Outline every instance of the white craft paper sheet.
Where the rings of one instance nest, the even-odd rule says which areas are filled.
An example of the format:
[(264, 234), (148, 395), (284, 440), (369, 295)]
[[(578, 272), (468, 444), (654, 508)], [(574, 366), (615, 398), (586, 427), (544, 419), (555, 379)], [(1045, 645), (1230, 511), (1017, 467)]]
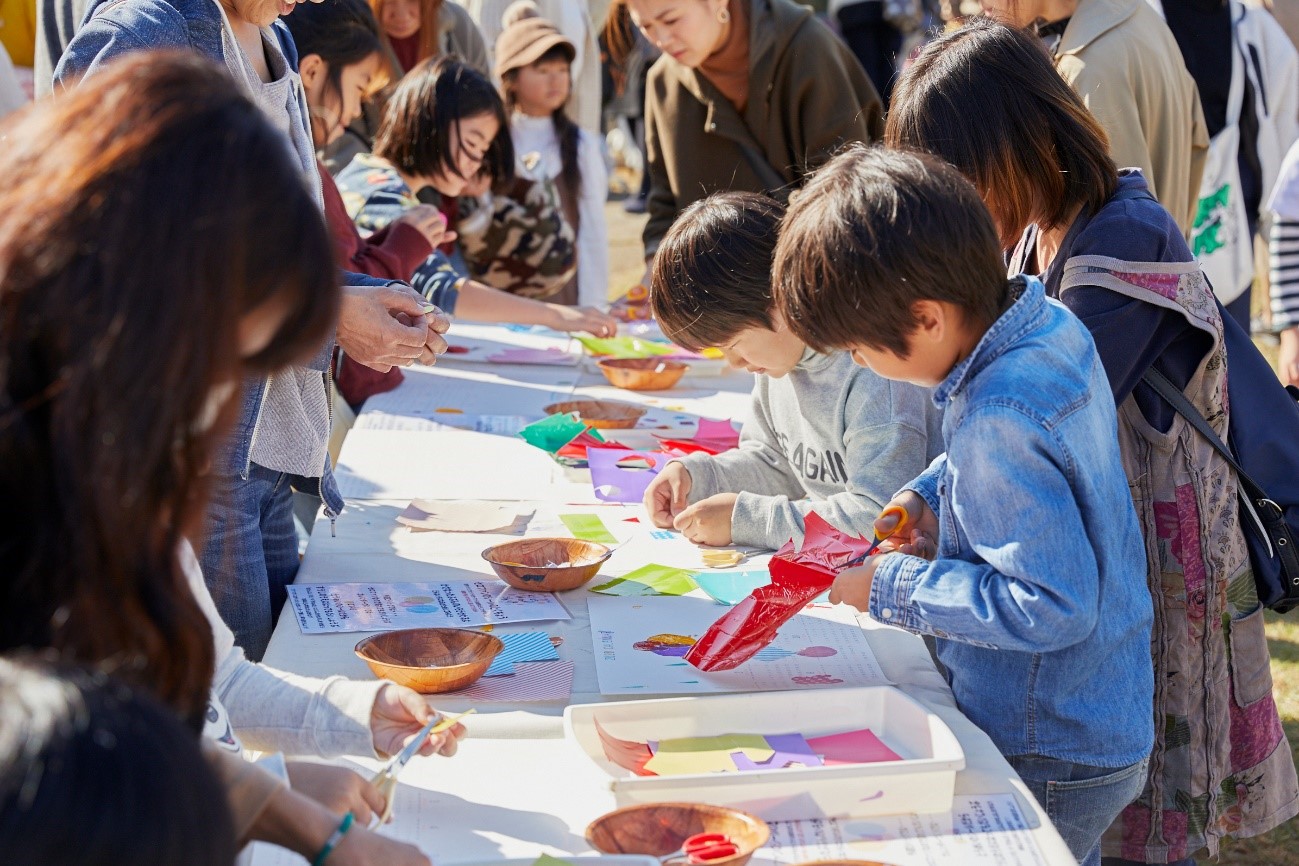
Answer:
[(726, 609), (707, 599), (688, 597), (608, 597), (592, 595), (587, 598), (597, 676), (602, 695), (680, 695), (892, 684), (884, 675), (853, 613), (847, 608), (816, 605), (803, 611), (783, 626), (773, 643), (747, 662), (730, 671), (708, 673), (699, 670), (668, 650), (654, 648), (653, 636), (663, 634), (699, 638)]
[(442, 627), (454, 628), (548, 620), (568, 620), (570, 616), (552, 593), (520, 591), (496, 581), (464, 581), (443, 583), (341, 584), (337, 583), (295, 584), (288, 587), (288, 603), (304, 635), (367, 631), (391, 631), (409, 628)]

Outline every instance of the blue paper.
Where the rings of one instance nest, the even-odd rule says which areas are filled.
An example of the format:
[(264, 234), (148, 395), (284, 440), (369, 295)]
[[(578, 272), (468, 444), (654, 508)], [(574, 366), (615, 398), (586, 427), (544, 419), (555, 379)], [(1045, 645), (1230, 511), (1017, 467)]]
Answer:
[[(730, 606), (737, 604), (752, 593), (752, 591), (771, 582), (770, 573), (765, 570), (761, 571), (751, 570), (739, 572), (704, 572), (694, 573), (692, 577), (701, 589), (711, 598), (718, 603)], [(828, 601), (828, 591), (812, 601), (818, 602)]]
[(514, 664), (537, 661), (552, 661), (559, 660), (559, 654), (545, 631), (531, 631), (496, 635), (504, 643), (504, 648), (496, 657), (484, 676), (497, 676), (514, 674)]

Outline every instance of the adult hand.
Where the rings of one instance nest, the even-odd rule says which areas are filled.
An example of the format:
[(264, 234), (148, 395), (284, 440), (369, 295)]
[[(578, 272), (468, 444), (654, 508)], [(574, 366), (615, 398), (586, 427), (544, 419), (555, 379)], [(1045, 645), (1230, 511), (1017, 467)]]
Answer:
[(457, 236), (455, 231), (448, 229), (446, 218), (436, 207), (426, 204), (420, 204), (402, 213), (394, 222), (408, 225), (415, 229), (425, 236), (431, 246), (435, 248), (454, 240)]
[[(429, 326), (423, 311), (425, 304), (415, 291), (406, 286), (390, 285), (379, 287), (344, 286), (337, 333), (338, 343), (348, 355), (359, 363), (384, 373), (394, 366), (406, 366), (421, 358), (429, 348)], [(442, 352), (446, 342), (439, 339)]]
[(643, 504), (652, 522), (656, 527), (668, 529), (674, 528), (674, 519), (687, 508), (689, 495), (692, 485), (692, 476), (682, 463), (674, 462), (667, 465), (651, 482), (647, 488), (643, 500)]
[(354, 826), (330, 854), (326, 862), (328, 866), (432, 866), (430, 859), (414, 846), (394, 840), (370, 831), (361, 826)]
[(293, 789), (338, 814), (351, 812), (361, 826), (367, 825), (375, 813), (382, 813), (386, 800), (378, 789), (352, 770), (332, 765), (302, 761), (287, 762), (288, 775)]
[(552, 316), (548, 326), (556, 330), (568, 332), (585, 332), (597, 337), (611, 337), (617, 334), (618, 322), (613, 316), (591, 307), (575, 307), (553, 304), (548, 304)]
[(687, 508), (676, 517), (673, 524), (676, 529), (681, 532), (693, 543), (713, 547), (724, 547), (732, 544), (731, 523), (737, 495), (733, 493), (721, 493), (707, 498)]
[[(375, 750), (381, 755), (391, 756), (409, 744), (435, 713), (424, 697), (409, 688), (388, 682), (377, 694), (371, 714), (371, 728)], [(465, 727), (457, 722), (452, 728), (427, 737), (417, 754), (427, 756), (438, 754), (449, 757), (456, 753), (459, 741), (466, 733)]]
[(845, 570), (838, 573), (829, 593), (829, 601), (833, 604), (844, 603), (864, 612), (868, 611), (873, 577), (882, 555), (875, 555), (866, 560), (862, 566)]
[[(418, 359), (421, 364), (430, 366), (435, 364), (438, 356), (446, 352), (448, 348), (448, 344), (444, 337), (451, 325), (451, 319), (441, 310), (434, 307), (424, 314), (426, 329), (424, 346)], [(424, 308), (428, 309), (431, 305), (425, 304)]]
[(1283, 330), (1280, 334), (1280, 346), (1278, 360), (1278, 373), (1283, 385), (1294, 385), (1299, 386), (1299, 326)]
[(875, 533), (884, 538), (879, 547), (880, 552), (897, 552), (932, 560), (937, 553), (936, 542), (939, 532), (937, 517), (918, 493), (910, 490), (904, 490), (892, 499), (885, 507), (902, 506), (909, 516), (909, 526), (897, 535), (892, 535), (899, 519), (896, 515), (889, 515), (878, 518), (874, 524)]

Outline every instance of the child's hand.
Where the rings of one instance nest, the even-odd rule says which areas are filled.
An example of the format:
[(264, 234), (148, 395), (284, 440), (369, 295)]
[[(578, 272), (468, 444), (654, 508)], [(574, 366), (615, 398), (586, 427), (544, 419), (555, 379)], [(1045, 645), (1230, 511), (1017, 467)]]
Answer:
[(707, 498), (687, 508), (678, 515), (673, 523), (674, 528), (681, 532), (693, 543), (705, 546), (718, 547), (728, 546), (732, 543), (731, 528), (732, 517), (737, 497), (735, 493), (722, 493)]
[(923, 498), (913, 491), (907, 490), (898, 494), (885, 507), (902, 506), (910, 517), (910, 524), (899, 536), (891, 537), (899, 518), (895, 515), (888, 515), (875, 520), (874, 529), (878, 536), (884, 538), (879, 547), (881, 553), (896, 552), (931, 559), (937, 554), (938, 520)]
[[(380, 755), (395, 755), (422, 729), (434, 713), (423, 696), (409, 688), (388, 682), (378, 693), (372, 708), (370, 725), (375, 749)], [(464, 726), (458, 723), (450, 729), (427, 737), (417, 754), (428, 756), (436, 753), (448, 757), (455, 754), (459, 741), (466, 733)]]
[(862, 566), (839, 572), (830, 590), (829, 601), (833, 604), (845, 603), (863, 612), (869, 611), (870, 595), (874, 574), (882, 555), (871, 556)]
[(666, 529), (674, 528), (674, 519), (687, 508), (689, 495), (692, 485), (692, 476), (682, 463), (675, 462), (669, 464), (656, 476), (647, 488), (642, 502), (652, 522), (656, 527)]

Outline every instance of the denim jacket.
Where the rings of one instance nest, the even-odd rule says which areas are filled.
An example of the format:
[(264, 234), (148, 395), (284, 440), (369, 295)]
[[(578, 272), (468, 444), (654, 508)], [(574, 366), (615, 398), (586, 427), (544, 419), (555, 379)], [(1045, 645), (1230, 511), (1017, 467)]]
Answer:
[(991, 326), (969, 357), (957, 365), (933, 394), (944, 413), (943, 430), (948, 450), (908, 487), (923, 497), (940, 521), (936, 561), (894, 554), (880, 560), (870, 595), (870, 612), (877, 620), (937, 637), (938, 651), (961, 709), (991, 737), (1005, 756), (1041, 755), (1098, 767), (1125, 767), (1149, 755), (1153, 740), (1152, 605), (1145, 578), (1145, 552), (1118, 447), (1116, 411), (1105, 374), (1088, 331), (1063, 305), (1046, 298), (1041, 283), (1029, 276), (1014, 304)]
[[(85, 19), (55, 68), (55, 85), (71, 85), (84, 76), (91, 75), (120, 55), (141, 50), (192, 50), (224, 66), (221, 13), (216, 0), (96, 0), (89, 5)], [(247, 479), (251, 463), (250, 455), (266, 395), (267, 379), (245, 380), (240, 417), (227, 445), (220, 471)], [(295, 487), (320, 495), (331, 518), (343, 510), (344, 504), (327, 459), (318, 479), (295, 479)], [(299, 56), (287, 27), (278, 20), (271, 26), (291, 67), (296, 70)], [(343, 271), (342, 284), (348, 286), (385, 286), (395, 281)], [(327, 360), (330, 353), (322, 352), (319, 356)]]

